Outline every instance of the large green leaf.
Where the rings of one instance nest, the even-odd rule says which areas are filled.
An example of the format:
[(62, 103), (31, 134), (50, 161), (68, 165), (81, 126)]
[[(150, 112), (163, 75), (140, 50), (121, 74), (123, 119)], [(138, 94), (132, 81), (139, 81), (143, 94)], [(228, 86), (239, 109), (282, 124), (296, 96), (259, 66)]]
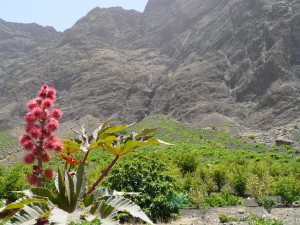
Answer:
[(117, 152), (121, 155), (124, 155), (130, 152), (139, 147), (140, 147), (153, 144), (159, 144), (163, 143), (167, 144), (169, 143), (163, 142), (161, 140), (154, 138), (150, 138), (149, 140), (145, 141), (128, 140), (125, 144), (124, 147), (121, 152)]
[(99, 188), (94, 191), (93, 190), (92, 196), (93, 194), (95, 198), (100, 198), (105, 197), (116, 196), (133, 195), (133, 194), (137, 195), (140, 193), (136, 192), (121, 192), (113, 190), (112, 190), (105, 188)]
[(7, 224), (10, 225), (12, 224), (17, 225), (32, 225), (36, 224), (36, 219), (45, 214), (48, 213), (49, 209), (47, 206), (40, 204), (28, 204), (30, 205), (25, 205), (23, 209), (22, 209), (17, 213), (13, 216)]
[(92, 135), (94, 140), (96, 141), (98, 139), (99, 133), (100, 135), (110, 122), (111, 119), (110, 119), (108, 120), (107, 120), (96, 129), (93, 131), (93, 135)]
[(24, 208), (24, 206), (29, 204), (36, 203), (42, 203), (47, 204), (48, 201), (46, 199), (40, 198), (24, 198), (16, 202), (8, 204), (4, 209), (5, 210), (15, 209), (19, 209)]
[(116, 156), (118, 153), (114, 147), (111, 143), (104, 143), (104, 145), (102, 146), (104, 150), (110, 152)]
[(102, 131), (104, 132), (102, 132), (103, 134), (110, 133), (117, 133), (129, 127), (129, 125), (115, 125), (117, 126), (112, 126)]
[(140, 207), (129, 199), (125, 198), (122, 196), (112, 196), (106, 200), (106, 202), (107, 204), (112, 206), (113, 207), (118, 211), (124, 211), (129, 212), (132, 216), (137, 217), (141, 219), (150, 224), (154, 224), (153, 223), (141, 209)]
[(63, 142), (63, 153), (70, 154), (77, 152), (81, 150), (80, 148), (80, 144), (78, 144), (78, 143), (68, 139), (64, 139), (62, 140)]
[(45, 188), (31, 188), (30, 190), (35, 196), (40, 197), (48, 198), (53, 204), (56, 204), (56, 200), (57, 196), (55, 195), (49, 190)]
[(87, 217), (87, 220), (90, 221), (95, 220), (93, 219), (98, 218), (100, 221), (102, 225), (119, 225), (119, 221), (117, 216), (117, 212), (114, 207), (113, 207), (105, 202), (106, 201), (101, 200), (101, 201), (94, 202), (89, 213), (95, 216), (91, 216)]
[(55, 178), (55, 185), (56, 189), (58, 192), (59, 193), (60, 193), (64, 194), (65, 192), (66, 187), (65, 186), (62, 175), (59, 168), (58, 169), (58, 173)]
[(78, 199), (82, 198), (82, 197), (85, 193), (85, 187), (87, 183), (87, 181), (84, 169), (84, 165), (82, 164), (80, 164), (77, 170), (76, 175), (73, 179), (74, 180), (74, 184), (76, 188), (76, 198)]
[(28, 197), (30, 198), (27, 197), (23, 198), (22, 198), (17, 201), (13, 203), (8, 204), (7, 206), (0, 209), (0, 219), (4, 219), (12, 217), (15, 214), (21, 209), (22, 209), (27, 205), (33, 204), (34, 203), (38, 203), (47, 204), (48, 202), (46, 199), (42, 198)]
[(60, 225), (66, 225), (73, 221), (80, 221), (80, 217), (84, 212), (84, 211), (80, 209), (81, 210), (75, 210), (74, 212), (70, 213), (67, 212), (58, 208), (54, 208), (51, 212), (49, 219), (49, 220), (51, 224)]
[(77, 200), (75, 190), (75, 186), (72, 178), (68, 172), (65, 172), (65, 177), (66, 191), (68, 202), (68, 207), (69, 205), (67, 212), (72, 213), (76, 208), (77, 204)]
[(152, 129), (143, 129), (140, 133), (135, 136), (137, 138), (141, 138), (145, 137), (150, 134), (154, 133), (157, 129), (158, 128), (154, 128)]
[(104, 143), (111, 142), (115, 140), (116, 140), (116, 136), (112, 136), (112, 135), (107, 134), (103, 136), (96, 141), (92, 142), (90, 146), (90, 149), (95, 149), (95, 148), (103, 146)]

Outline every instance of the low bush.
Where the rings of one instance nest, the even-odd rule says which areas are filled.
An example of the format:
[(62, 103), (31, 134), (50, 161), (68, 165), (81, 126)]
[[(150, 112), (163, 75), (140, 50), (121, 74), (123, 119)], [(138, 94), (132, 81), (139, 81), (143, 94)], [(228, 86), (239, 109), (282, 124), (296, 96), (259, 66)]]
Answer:
[(219, 217), (220, 223), (239, 222), (243, 222), (247, 221), (249, 225), (283, 225), (283, 222), (280, 220), (274, 219), (270, 219), (252, 214), (250, 216), (242, 217), (241, 218), (228, 216), (224, 214), (220, 214)]
[(236, 194), (239, 196), (243, 197), (245, 195), (247, 183), (247, 180), (244, 169), (241, 166), (237, 165), (235, 166), (237, 166), (233, 172), (232, 170), (232, 175), (230, 181), (231, 186)]
[(237, 205), (242, 204), (242, 198), (229, 194), (227, 190), (225, 190), (221, 192), (223, 193), (215, 193), (210, 196), (205, 198), (204, 200), (204, 204), (207, 206), (216, 207), (220, 207), (233, 205)]
[(276, 201), (275, 197), (271, 196), (263, 196), (258, 199), (258, 203), (265, 208), (268, 212), (269, 213), (271, 213), (272, 208), (275, 206), (276, 202)]
[(212, 169), (212, 178), (215, 183), (216, 183), (218, 191), (221, 191), (222, 187), (225, 185), (227, 178), (227, 176), (226, 171), (224, 166), (219, 165), (215, 165)]
[(183, 175), (188, 174), (186, 173), (191, 173), (195, 172), (197, 168), (197, 164), (196, 157), (195, 153), (191, 152), (183, 152), (178, 154), (177, 154), (174, 161), (175, 163), (180, 169)]
[(287, 206), (291, 206), (293, 202), (300, 199), (300, 185), (299, 180), (294, 177), (290, 176), (288, 177), (284, 177), (280, 178), (276, 184), (276, 194), (281, 197), (281, 202)]
[(138, 195), (132, 195), (131, 199), (138, 204), (153, 221), (168, 221), (179, 213), (179, 208), (181, 205), (181, 201), (184, 202), (178, 193), (181, 190), (175, 184), (172, 178), (165, 173), (166, 169), (163, 163), (146, 158), (135, 159), (129, 162), (123, 162), (116, 166), (116, 168), (111, 171), (111, 173), (104, 184), (108, 187), (115, 190), (127, 192), (138, 192)]
[(17, 164), (6, 167), (2, 166), (1, 168), (0, 166), (0, 198), (5, 199), (6, 199), (10, 202), (14, 201), (21, 197), (23, 195), (15, 191), (18, 190), (23, 190), (28, 188), (29, 186), (26, 180), (27, 179), (26, 174), (30, 171), (29, 167), (24, 165), (25, 164)]

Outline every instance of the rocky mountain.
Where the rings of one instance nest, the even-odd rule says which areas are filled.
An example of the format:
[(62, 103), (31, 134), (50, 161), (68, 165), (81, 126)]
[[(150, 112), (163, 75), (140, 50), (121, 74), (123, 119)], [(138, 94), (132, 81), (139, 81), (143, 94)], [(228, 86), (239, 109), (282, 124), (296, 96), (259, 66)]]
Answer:
[(47, 83), (58, 89), (58, 103), (65, 113), (64, 121), (77, 120), (87, 115), (91, 115), (98, 118), (107, 118), (113, 115), (117, 121), (130, 122), (141, 119), (150, 114), (166, 114), (179, 120), (197, 124), (207, 115), (218, 113), (229, 117), (248, 127), (266, 129), (292, 122), (299, 117), (300, 104), (300, 0), (149, 0), (143, 13), (118, 7), (105, 9), (95, 8), (73, 26), (61, 34), (50, 27), (42, 27), (36, 24), (17, 24), (0, 20), (0, 129), (14, 127), (22, 123), (22, 118), (26, 112), (25, 105), (26, 100), (34, 96), (40, 85)]

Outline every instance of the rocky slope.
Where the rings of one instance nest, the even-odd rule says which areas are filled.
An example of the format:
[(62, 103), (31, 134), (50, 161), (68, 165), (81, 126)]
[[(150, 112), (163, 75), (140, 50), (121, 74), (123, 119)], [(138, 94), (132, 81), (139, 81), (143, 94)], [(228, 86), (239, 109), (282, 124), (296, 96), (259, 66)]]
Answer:
[(267, 129), (294, 121), (299, 116), (300, 66), (300, 2), (296, 0), (275, 1), (268, 0), (149, 0), (143, 14), (132, 10), (128, 11), (118, 7), (106, 9), (96, 8), (82, 18), (71, 28), (62, 33), (56, 32), (53, 28), (40, 26), (35, 24), (20, 24), (10, 23), (0, 20), (0, 130), (19, 125), (25, 112), (25, 101), (33, 96), (41, 84), (48, 83), (58, 89), (58, 104), (65, 112), (64, 121), (77, 120), (88, 114), (100, 118), (106, 118), (113, 115), (117, 121), (130, 122), (141, 119), (146, 115), (160, 113), (167, 114), (180, 120), (197, 123), (207, 115), (216, 112), (232, 118), (244, 125), (252, 128)]

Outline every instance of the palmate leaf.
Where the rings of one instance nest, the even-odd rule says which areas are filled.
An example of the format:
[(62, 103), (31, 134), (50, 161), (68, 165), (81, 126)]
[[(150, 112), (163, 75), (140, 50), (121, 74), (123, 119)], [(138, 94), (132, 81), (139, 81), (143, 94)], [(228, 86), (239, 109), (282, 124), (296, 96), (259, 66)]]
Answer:
[(86, 178), (84, 170), (84, 166), (81, 164), (78, 168), (75, 176), (73, 178), (67, 171), (65, 174), (65, 182), (59, 169), (58, 168), (58, 173), (55, 179), (55, 186), (57, 190), (56, 195), (49, 190), (44, 188), (33, 188), (26, 194), (43, 197), (49, 199), (50, 202), (55, 205), (59, 208), (69, 213), (71, 213), (75, 211), (79, 202), (81, 198), (85, 193)]
[(148, 136), (150, 134), (154, 133), (157, 129), (158, 128), (154, 128), (152, 129), (143, 129), (140, 133), (135, 136), (137, 138), (142, 138)]
[(10, 225), (12, 224), (17, 225), (32, 225), (36, 224), (36, 220), (42, 216), (46, 214), (48, 214), (50, 209), (44, 204), (28, 204), (30, 205), (25, 205), (23, 209), (19, 210), (10, 220), (7, 224)]
[(125, 211), (131, 214), (132, 216), (137, 217), (141, 219), (150, 224), (154, 224), (153, 223), (141, 209), (140, 207), (129, 199), (125, 198), (122, 196), (110, 196), (106, 201), (107, 204), (113, 207), (118, 211)]
[(109, 152), (116, 156), (118, 155), (118, 152), (117, 152), (115, 147), (111, 145), (113, 144), (111, 143), (104, 143), (104, 145), (102, 147), (104, 150)]
[(117, 133), (129, 127), (130, 126), (132, 125), (115, 125), (117, 126), (113, 126), (108, 128), (102, 131), (104, 132), (101, 133), (105, 134), (110, 133)]
[(101, 201), (94, 202), (89, 212), (91, 215), (85, 219), (89, 220), (87, 221), (91, 221), (97, 218), (99, 219), (102, 225), (119, 225), (119, 220), (117, 216), (117, 212), (114, 207), (113, 207), (105, 202), (106, 201), (101, 200)]
[(93, 131), (93, 135), (91, 136), (93, 136), (93, 140), (96, 141), (98, 138), (99, 134), (100, 134), (102, 133), (105, 128), (106, 130), (107, 125), (109, 124), (111, 119), (109, 119), (107, 120), (96, 129)]
[(67, 212), (63, 210), (58, 208), (54, 208), (51, 212), (50, 214), (49, 221), (51, 224), (62, 225), (66, 225), (73, 221), (78, 221), (80, 220), (80, 216), (85, 212), (82, 210), (75, 210), (74, 212), (70, 213)]
[(77, 205), (77, 201), (78, 199), (76, 198), (75, 187), (74, 182), (72, 178), (67, 171), (66, 173), (65, 171), (65, 176), (66, 192), (68, 201), (66, 205), (68, 205), (68, 209), (66, 211), (70, 213), (74, 212), (74, 209), (75, 211)]
[(124, 147), (120, 153), (122, 155), (126, 154), (130, 152), (139, 147), (140, 147), (153, 144), (159, 144), (161, 143), (158, 139), (154, 138), (152, 138), (146, 141), (141, 141), (129, 140), (125, 143)]
[(22, 198), (22, 199), (16, 202), (8, 204), (4, 209), (4, 210), (17, 209), (24, 208), (25, 206), (26, 205), (34, 203), (42, 203), (47, 204), (48, 201), (46, 199), (40, 198)]
[(159, 139), (153, 137), (145, 141), (132, 140), (128, 139), (124, 142), (126, 143), (121, 143), (120, 145), (114, 146), (113, 143), (106, 143), (103, 145), (103, 149), (109, 152), (110, 152), (116, 156), (122, 156), (140, 147), (149, 145), (154, 144), (163, 144), (170, 145), (169, 143), (162, 141)]
[(85, 175), (84, 165), (82, 164), (80, 164), (77, 170), (76, 174), (73, 178), (76, 190), (76, 197), (77, 199), (81, 199), (85, 193), (86, 188), (85, 188), (87, 183), (86, 174)]
[(31, 188), (30, 190), (33, 195), (39, 197), (43, 197), (49, 199), (53, 204), (57, 204), (56, 200), (57, 196), (56, 196), (49, 190), (45, 188)]
[(76, 175), (72, 177), (69, 173), (65, 172), (65, 182), (63, 179), (60, 170), (58, 170), (58, 175), (56, 176), (55, 185), (58, 192), (54, 200), (54, 202), (59, 208), (64, 210), (69, 213), (71, 213), (75, 211), (79, 202), (84, 194), (85, 194), (85, 187), (87, 182), (84, 167), (81, 163), (76, 172)]
[(58, 193), (63, 193), (64, 195), (65, 191), (65, 183), (64, 183), (62, 175), (59, 168), (58, 169), (58, 173), (55, 178), (55, 183), (56, 191), (57, 189)]
[(15, 214), (21, 209), (22, 209), (27, 205), (38, 203), (47, 204), (48, 201), (46, 199), (42, 198), (28, 197), (30, 198), (27, 197), (23, 198), (22, 198), (13, 203), (8, 204), (7, 206), (0, 209), (0, 219), (5, 219), (11, 217)]
[(128, 125), (122, 125), (108, 126), (109, 122), (110, 124), (111, 119), (110, 119), (108, 120), (107, 120), (96, 129), (93, 132), (92, 136), (94, 141), (105, 138), (103, 136), (103, 135), (108, 134), (115, 134), (133, 125), (135, 123)]
[(112, 190), (105, 188), (99, 188), (95, 190), (90, 195), (86, 195), (84, 199), (84, 203), (85, 207), (87, 207), (91, 205), (94, 201), (100, 200), (107, 199), (107, 197), (116, 196), (135, 195), (139, 195), (141, 193), (137, 192), (121, 192), (113, 190)]
[(80, 148), (80, 144), (71, 140), (67, 139), (63, 139), (62, 142), (63, 140), (63, 150), (62, 152), (67, 154), (71, 154), (77, 152), (81, 150)]
[[(98, 147), (102, 147), (104, 143), (111, 142), (116, 140), (116, 136), (111, 136), (113, 135), (106, 134), (106, 136), (98, 139), (98, 140), (91, 143), (90, 148), (90, 149), (94, 149)], [(103, 134), (102, 136), (104, 136)]]
[(113, 190), (112, 190), (105, 188), (99, 188), (95, 190), (92, 194), (97, 198), (108, 197), (113, 196), (117, 196), (132, 195), (135, 194), (133, 195), (137, 195), (140, 193), (136, 192), (121, 192)]

